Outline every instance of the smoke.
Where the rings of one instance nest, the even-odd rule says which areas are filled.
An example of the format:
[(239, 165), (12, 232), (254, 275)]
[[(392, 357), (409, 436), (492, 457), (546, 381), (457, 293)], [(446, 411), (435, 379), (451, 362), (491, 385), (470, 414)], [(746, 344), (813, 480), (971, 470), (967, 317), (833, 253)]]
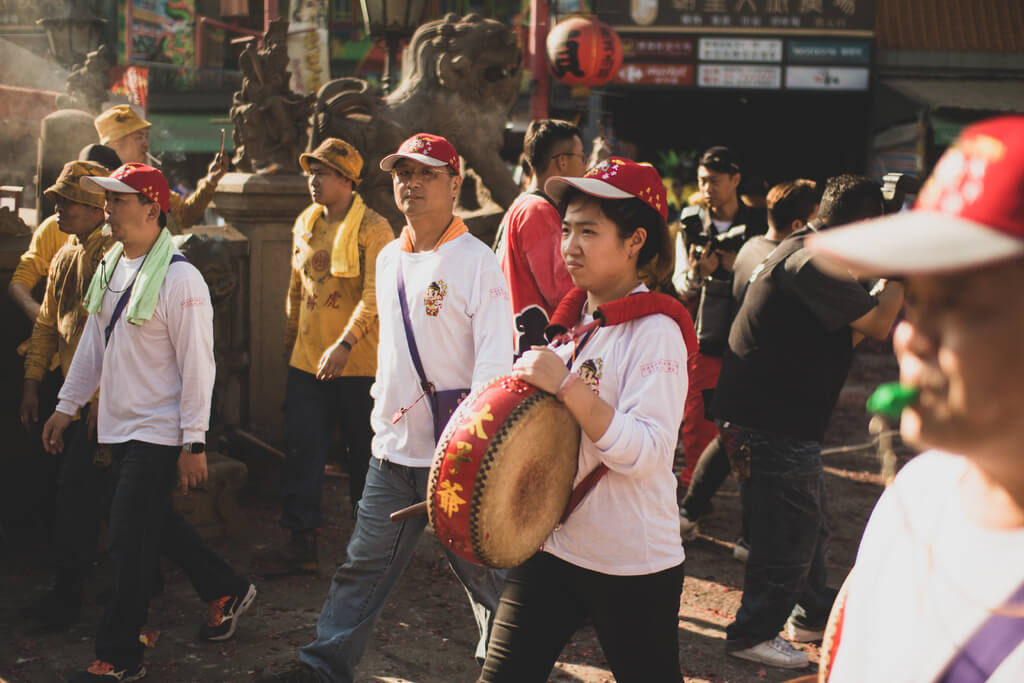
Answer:
[[(23, 186), (22, 205), (34, 205), (35, 192), (34, 188), (40, 120), (47, 112), (43, 112), (38, 116), (20, 111), (11, 111), (15, 102), (9, 101), (0, 106), (0, 158), (4, 159), (0, 167), (0, 184)], [(63, 92), (68, 73), (58, 65), (21, 46), (0, 37), (0, 85), (11, 86), (51, 92)], [(45, 41), (32, 46), (45, 53)], [(31, 36), (26, 38), (44, 41), (45, 37)]]

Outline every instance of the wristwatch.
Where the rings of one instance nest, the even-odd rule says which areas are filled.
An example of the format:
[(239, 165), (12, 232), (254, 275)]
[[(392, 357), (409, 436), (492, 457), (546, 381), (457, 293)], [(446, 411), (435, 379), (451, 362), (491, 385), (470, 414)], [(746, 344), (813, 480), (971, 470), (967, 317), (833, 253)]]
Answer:
[(197, 454), (204, 453), (206, 449), (205, 442), (189, 442), (184, 444), (183, 444), (182, 448), (192, 454)]

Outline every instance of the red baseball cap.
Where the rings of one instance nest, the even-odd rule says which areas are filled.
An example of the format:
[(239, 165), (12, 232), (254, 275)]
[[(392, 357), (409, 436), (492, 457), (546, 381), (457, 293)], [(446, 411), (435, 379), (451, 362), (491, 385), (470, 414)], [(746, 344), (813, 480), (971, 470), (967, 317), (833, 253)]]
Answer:
[(654, 208), (666, 221), (668, 216), (667, 193), (661, 178), (655, 168), (649, 164), (636, 162), (625, 158), (612, 156), (587, 171), (583, 177), (551, 177), (545, 184), (544, 191), (558, 203), (570, 186), (594, 197), (616, 199), (637, 198)]
[(139, 193), (158, 204), (164, 213), (169, 213), (169, 186), (162, 172), (148, 165), (133, 162), (125, 164), (118, 168), (109, 177), (87, 177), (80, 180), (80, 184), (86, 189), (93, 191), (108, 191), (122, 193)]
[(413, 160), (429, 166), (437, 167), (448, 165), (456, 174), (460, 174), (460, 163), (458, 154), (452, 144), (444, 137), (427, 133), (417, 133), (404, 141), (396, 152), (383, 158), (380, 163), (380, 168), (389, 173), (398, 161), (404, 158)]
[(1024, 116), (1007, 116), (987, 120), (966, 128), (954, 145), (945, 152), (922, 189), (912, 210), (894, 215), (825, 231), (808, 238), (808, 246), (825, 257), (864, 273), (893, 274), (913, 274), (963, 270), (1024, 256)]

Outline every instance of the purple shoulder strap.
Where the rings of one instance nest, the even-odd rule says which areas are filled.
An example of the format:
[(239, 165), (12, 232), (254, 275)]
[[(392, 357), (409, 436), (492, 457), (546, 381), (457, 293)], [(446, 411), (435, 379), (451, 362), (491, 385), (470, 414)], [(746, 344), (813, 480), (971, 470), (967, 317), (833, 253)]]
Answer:
[(405, 334), (413, 363), (421, 381), (421, 388), (428, 394), (433, 393), (433, 386), (427, 379), (421, 361), (413, 332), (409, 315), (404, 278), (404, 269), (401, 256), (399, 256), (397, 267), (398, 275), (398, 292)]
[[(105, 337), (104, 346), (108, 344), (115, 324), (128, 304), (138, 274), (137, 273), (130, 286), (124, 292), (118, 300), (116, 304), (109, 323), (105, 329)], [(170, 263), (183, 262), (188, 262), (185, 256), (179, 253), (175, 253), (171, 258)]]
[[(980, 683), (987, 681), (1004, 660), (1024, 641), (1024, 615), (1001, 614), (997, 612), (991, 615), (975, 632), (967, 643), (958, 651), (941, 676), (937, 679), (937, 683)], [(1002, 607), (1008, 608), (1024, 604), (1024, 583), (1008, 599)]]

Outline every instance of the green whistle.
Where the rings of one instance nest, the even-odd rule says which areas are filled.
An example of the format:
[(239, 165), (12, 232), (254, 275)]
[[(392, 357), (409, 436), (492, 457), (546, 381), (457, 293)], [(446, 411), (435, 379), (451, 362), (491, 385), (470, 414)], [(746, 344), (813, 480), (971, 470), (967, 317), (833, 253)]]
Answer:
[(906, 386), (895, 382), (881, 384), (866, 401), (866, 408), (869, 413), (880, 415), (894, 421), (899, 419), (902, 412), (905, 408), (915, 403), (920, 393), (918, 389)]

